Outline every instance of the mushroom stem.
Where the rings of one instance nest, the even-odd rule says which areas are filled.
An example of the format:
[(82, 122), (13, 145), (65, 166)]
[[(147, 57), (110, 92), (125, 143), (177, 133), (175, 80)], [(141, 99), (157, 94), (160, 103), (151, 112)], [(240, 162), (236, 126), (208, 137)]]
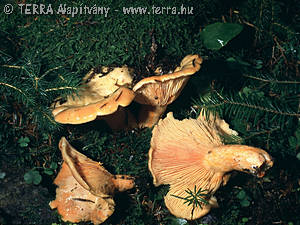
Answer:
[(103, 119), (105, 121), (112, 130), (117, 130), (124, 129), (133, 128), (137, 127), (136, 120), (133, 115), (127, 108), (119, 107), (118, 111), (115, 112), (115, 113), (108, 115), (105, 116), (100, 119)]
[(229, 172), (233, 170), (237, 170), (254, 174), (259, 176), (263, 175), (261, 170), (265, 168), (262, 167), (266, 166), (266, 168), (272, 167), (273, 162), (269, 155), (264, 150), (257, 148), (249, 146), (243, 145), (223, 145), (208, 151), (205, 157), (204, 161), (204, 165), (208, 168), (214, 170), (215, 172), (219, 172), (224, 173)]
[(135, 183), (134, 182), (133, 178), (129, 176), (123, 175), (115, 175), (113, 179), (112, 177), (112, 181), (118, 191), (122, 192), (130, 189), (133, 188)]
[(140, 128), (147, 127), (151, 127), (155, 125), (158, 121), (162, 115), (165, 111), (167, 107), (167, 105), (163, 106), (162, 106), (142, 105), (138, 116), (138, 125)]

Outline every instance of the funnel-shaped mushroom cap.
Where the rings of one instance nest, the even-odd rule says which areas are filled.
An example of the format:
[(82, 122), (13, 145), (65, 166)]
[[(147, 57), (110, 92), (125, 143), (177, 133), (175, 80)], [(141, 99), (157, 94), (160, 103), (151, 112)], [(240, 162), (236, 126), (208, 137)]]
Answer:
[(80, 124), (88, 122), (95, 120), (97, 116), (103, 116), (111, 114), (118, 110), (119, 106), (124, 107), (128, 106), (133, 100), (135, 95), (134, 92), (127, 88), (121, 87), (114, 92), (109, 96), (102, 96), (94, 92), (89, 92), (86, 90), (80, 93), (80, 95), (73, 97), (69, 96), (67, 101), (59, 106), (55, 106), (52, 112), (57, 122), (65, 124)]
[[(74, 177), (82, 187), (83, 187), (97, 196), (103, 196), (112, 195), (115, 191), (116, 188), (120, 191), (118, 188), (121, 186), (122, 191), (127, 190), (133, 188), (134, 184), (133, 178), (125, 175), (120, 175), (115, 176), (108, 172), (101, 164), (90, 159), (73, 148), (63, 136), (59, 143), (59, 147), (62, 153), (63, 160), (67, 163)], [(123, 185), (116, 186), (114, 181), (111, 180), (118, 180)]]
[(139, 123), (139, 127), (152, 127), (160, 119), (161, 115), (165, 112), (167, 105), (171, 104), (179, 95), (191, 76), (199, 70), (202, 62), (202, 58), (198, 55), (187, 55), (182, 61), (179, 67), (177, 67), (173, 73), (163, 75), (159, 76), (152, 76), (144, 79), (137, 83), (133, 88), (133, 90), (136, 94), (135, 101), (143, 105), (139, 113), (138, 119)]
[[(174, 119), (172, 113), (169, 113), (166, 118), (162, 120), (154, 127), (151, 142), (151, 147), (149, 151), (149, 160), (148, 165), (153, 178), (154, 185), (169, 184), (170, 188), (165, 198), (165, 203), (170, 212), (176, 216), (188, 219), (196, 219), (203, 216), (209, 212), (211, 208), (217, 206), (217, 202), (213, 195), (220, 185), (225, 184), (229, 178), (227, 173), (233, 170), (238, 170), (252, 173), (261, 176), (263, 171), (272, 166), (273, 163), (270, 156), (264, 151), (260, 149), (252, 147), (240, 145), (224, 145), (220, 136), (220, 131), (228, 132), (219, 127), (220, 119), (216, 118), (210, 121), (206, 121), (203, 116), (196, 119), (185, 119), (181, 121)], [(194, 190), (196, 186), (197, 192), (200, 188), (207, 196), (205, 198), (208, 203), (194, 208), (192, 204), (188, 206), (182, 198), (188, 197), (187, 189)]]
[(133, 90), (136, 94), (135, 102), (136, 101), (141, 104), (145, 104), (155, 106), (165, 106), (173, 102), (179, 95), (182, 90), (186, 84), (190, 76), (197, 72), (200, 68), (200, 64), (202, 63), (202, 58), (197, 55), (188, 55), (181, 61), (180, 67), (176, 68), (174, 73), (167, 74), (159, 76), (153, 76), (143, 79), (136, 84), (133, 88)]
[(115, 191), (124, 191), (134, 187), (134, 181), (132, 177), (125, 175), (113, 175), (106, 170), (101, 164), (92, 160), (75, 150), (67, 141), (64, 137), (60, 141), (59, 145), (64, 161), (62, 168), (59, 173), (54, 182), (58, 187), (56, 191), (56, 199), (50, 203), (51, 208), (57, 208), (65, 221), (77, 222), (84, 221), (91, 221), (95, 224), (103, 223), (114, 211), (115, 202), (112, 198)]

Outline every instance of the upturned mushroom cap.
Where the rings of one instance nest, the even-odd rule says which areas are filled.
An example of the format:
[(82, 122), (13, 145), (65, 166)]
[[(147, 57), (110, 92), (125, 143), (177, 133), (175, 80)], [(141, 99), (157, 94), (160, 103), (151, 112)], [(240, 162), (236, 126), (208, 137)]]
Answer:
[(73, 98), (75, 99), (68, 98), (68, 101), (63, 104), (59, 106), (54, 108), (52, 112), (56, 121), (63, 124), (80, 124), (88, 122), (95, 120), (97, 116), (103, 116), (112, 114), (117, 111), (119, 107), (126, 107), (131, 103), (135, 96), (134, 92), (127, 88), (121, 87), (109, 96), (102, 96), (92, 92), (92, 93), (85, 91), (79, 96)]
[(78, 182), (72, 175), (71, 171), (66, 162), (64, 162), (60, 171), (54, 182), (58, 187), (56, 191), (56, 199), (50, 202), (49, 206), (53, 209), (57, 208), (58, 212), (62, 217), (62, 221), (68, 221), (73, 223), (77, 223), (83, 221), (91, 221), (95, 224), (99, 224), (104, 222), (107, 218), (113, 214), (115, 206), (114, 200), (110, 197), (103, 198), (94, 195), (81, 186)]
[(134, 92), (127, 88), (131, 87), (133, 79), (131, 75), (132, 71), (126, 66), (113, 68), (105, 67), (100, 67), (92, 69), (84, 78), (78, 94), (68, 95), (65, 101), (58, 99), (51, 106), (53, 115), (57, 122), (65, 124), (81, 124), (95, 120), (97, 116), (110, 115), (117, 111), (119, 106), (124, 107), (128, 106), (131, 103), (135, 96)]
[(75, 150), (67, 141), (63, 136), (60, 141), (59, 145), (64, 161), (60, 171), (54, 182), (58, 187), (56, 191), (56, 199), (49, 204), (52, 209), (57, 208), (64, 221), (76, 222), (85, 221), (91, 221), (95, 224), (99, 224), (105, 221), (114, 211), (115, 204), (113, 198), (113, 194), (117, 191), (124, 191), (134, 187), (134, 181), (132, 177), (125, 175), (113, 175), (106, 170), (101, 164), (92, 160)]
[[(227, 130), (222, 128), (224, 124), (220, 127), (220, 119), (216, 118), (213, 120), (205, 120), (204, 117), (199, 117), (198, 120), (192, 119), (185, 119), (181, 121), (174, 119), (173, 114), (169, 113), (165, 119), (159, 121), (152, 131), (151, 147), (149, 151), (149, 160), (148, 165), (153, 178), (153, 182), (155, 186), (166, 184), (170, 185), (169, 191), (165, 197), (165, 204), (172, 214), (178, 217), (189, 219), (196, 219), (203, 216), (209, 212), (211, 208), (217, 207), (217, 200), (213, 195), (221, 185), (225, 185), (229, 178), (228, 171), (237, 170), (252, 173), (261, 177), (264, 171), (273, 165), (272, 160), (268, 153), (263, 150), (249, 146), (239, 145), (224, 145), (220, 136), (220, 132), (231, 133)], [(185, 204), (183, 198), (188, 197), (186, 190), (194, 190), (195, 186), (197, 190), (201, 189), (206, 194), (205, 200), (209, 203), (196, 207)]]
[(166, 109), (167, 105), (171, 104), (179, 95), (191, 76), (199, 70), (202, 62), (202, 58), (198, 55), (187, 55), (182, 61), (179, 67), (177, 67), (173, 73), (157, 76), (153, 76), (143, 79), (136, 84), (133, 89), (136, 95), (134, 100), (140, 104), (144, 105), (140, 111), (138, 119), (140, 127), (152, 127), (159, 119)]
[(133, 90), (136, 94), (135, 101), (141, 104), (145, 104), (155, 106), (164, 106), (169, 104), (173, 102), (179, 95), (182, 89), (183, 89), (191, 75), (192, 75), (198, 71), (202, 62), (202, 58), (198, 55), (187, 55), (182, 61), (179, 67), (177, 67), (173, 73), (163, 75), (159, 76), (153, 76), (145, 78), (138, 82), (133, 88)]

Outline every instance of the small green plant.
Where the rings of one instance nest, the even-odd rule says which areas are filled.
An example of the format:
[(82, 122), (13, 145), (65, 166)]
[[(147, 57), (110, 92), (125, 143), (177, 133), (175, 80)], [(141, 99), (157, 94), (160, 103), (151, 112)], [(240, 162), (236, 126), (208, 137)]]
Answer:
[(49, 168), (42, 168), (44, 169), (43, 172), (48, 175), (53, 175), (55, 170), (56, 170), (58, 166), (57, 167), (57, 163), (53, 162), (52, 161)]
[(27, 184), (33, 184), (37, 185), (40, 184), (41, 180), (42, 182), (42, 177), (38, 171), (34, 170), (32, 170), (28, 171), (26, 174), (25, 172), (24, 179)]
[(249, 218), (245, 217), (244, 216), (238, 224), (239, 225), (245, 225), (248, 221), (249, 223)]
[(18, 139), (18, 142), (19, 146), (23, 148), (28, 146), (29, 142), (30, 144), (30, 139), (27, 137), (22, 137)]
[(53, 175), (55, 170), (57, 169), (57, 164), (54, 162), (52, 162), (49, 168), (39, 167), (35, 167), (24, 174), (24, 179), (27, 184), (33, 184), (37, 185), (41, 183), (42, 179), (41, 173), (37, 170), (39, 169), (42, 170), (43, 173), (50, 176), (51, 175)]
[(187, 197), (183, 197), (174, 195), (171, 196), (184, 200), (184, 203), (182, 204), (187, 204), (188, 206), (192, 205), (193, 207), (191, 214), (193, 219), (193, 213), (195, 208), (200, 207), (202, 210), (202, 205), (205, 204), (205, 205), (209, 203), (208, 202), (206, 199), (206, 196), (207, 198), (208, 194), (203, 192), (207, 192), (207, 190), (203, 190), (200, 188), (197, 190), (196, 184), (194, 187), (194, 191), (188, 189), (184, 191), (189, 195)]
[(239, 200), (239, 201), (242, 207), (246, 207), (250, 206), (250, 200), (251, 200), (249, 196), (248, 196), (244, 190), (240, 190), (237, 194), (236, 196)]

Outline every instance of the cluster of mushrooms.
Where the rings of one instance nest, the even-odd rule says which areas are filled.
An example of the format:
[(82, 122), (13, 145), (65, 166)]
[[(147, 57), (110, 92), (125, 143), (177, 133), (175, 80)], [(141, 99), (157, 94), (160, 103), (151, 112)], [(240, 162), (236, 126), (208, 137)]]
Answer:
[[(93, 69), (83, 78), (82, 87), (77, 95), (68, 96), (66, 100), (58, 99), (52, 106), (53, 110), (52, 112), (54, 117), (57, 122), (65, 124), (81, 124), (95, 120), (96, 118), (105, 120), (112, 129), (118, 129), (142, 127), (152, 127), (159, 119), (165, 111), (168, 105), (174, 101), (179, 95), (191, 76), (199, 70), (203, 59), (197, 55), (188, 55), (183, 59), (178, 67), (171, 73), (160, 75), (151, 76), (143, 79), (133, 86), (132, 70), (126, 66), (114, 68), (105, 67), (101, 67), (97, 70)], [(133, 100), (141, 105), (137, 116), (132, 114), (128, 107)]]
[[(178, 96), (192, 74), (196, 73), (200, 68), (203, 59), (197, 55), (188, 55), (182, 60), (180, 65), (172, 73), (145, 78), (132, 87), (132, 81), (131, 70), (125, 66), (111, 69), (103, 67), (98, 71), (92, 70), (84, 77), (81, 91), (76, 95), (68, 96), (66, 101), (56, 101), (52, 106), (54, 118), (57, 122), (67, 124), (79, 124), (89, 122), (98, 118), (105, 120), (112, 129), (119, 129), (140, 127), (153, 127), (148, 165), (155, 187), (164, 184), (169, 185), (169, 190), (164, 199), (165, 205), (174, 216), (191, 220), (199, 218), (207, 214), (211, 208), (219, 206), (214, 194), (221, 185), (225, 185), (229, 179), (231, 171), (236, 170), (254, 174), (259, 177), (264, 176), (265, 171), (273, 165), (272, 157), (265, 151), (261, 149), (244, 145), (225, 145), (222, 138), (225, 135), (237, 135), (236, 131), (230, 129), (228, 124), (217, 116), (207, 115), (203, 112), (197, 119), (176, 120), (170, 111), (164, 119), (160, 119), (165, 111), (168, 104), (172, 103)], [(56, 192), (56, 199), (50, 202), (50, 208), (57, 209), (63, 220), (73, 222), (90, 221), (95, 224), (103, 223), (114, 212), (115, 204), (113, 197), (115, 192), (128, 190), (135, 187), (134, 177), (126, 175), (114, 175), (108, 172), (101, 164), (90, 159), (73, 148), (63, 136), (58, 144), (63, 158), (62, 167), (54, 182), (58, 186)], [(192, 190), (196, 187), (206, 192), (205, 199), (207, 203), (202, 203), (200, 207), (184, 204), (184, 198), (188, 197), (187, 189)], [(141, 105), (138, 114), (134, 115), (127, 107), (133, 100)]]

